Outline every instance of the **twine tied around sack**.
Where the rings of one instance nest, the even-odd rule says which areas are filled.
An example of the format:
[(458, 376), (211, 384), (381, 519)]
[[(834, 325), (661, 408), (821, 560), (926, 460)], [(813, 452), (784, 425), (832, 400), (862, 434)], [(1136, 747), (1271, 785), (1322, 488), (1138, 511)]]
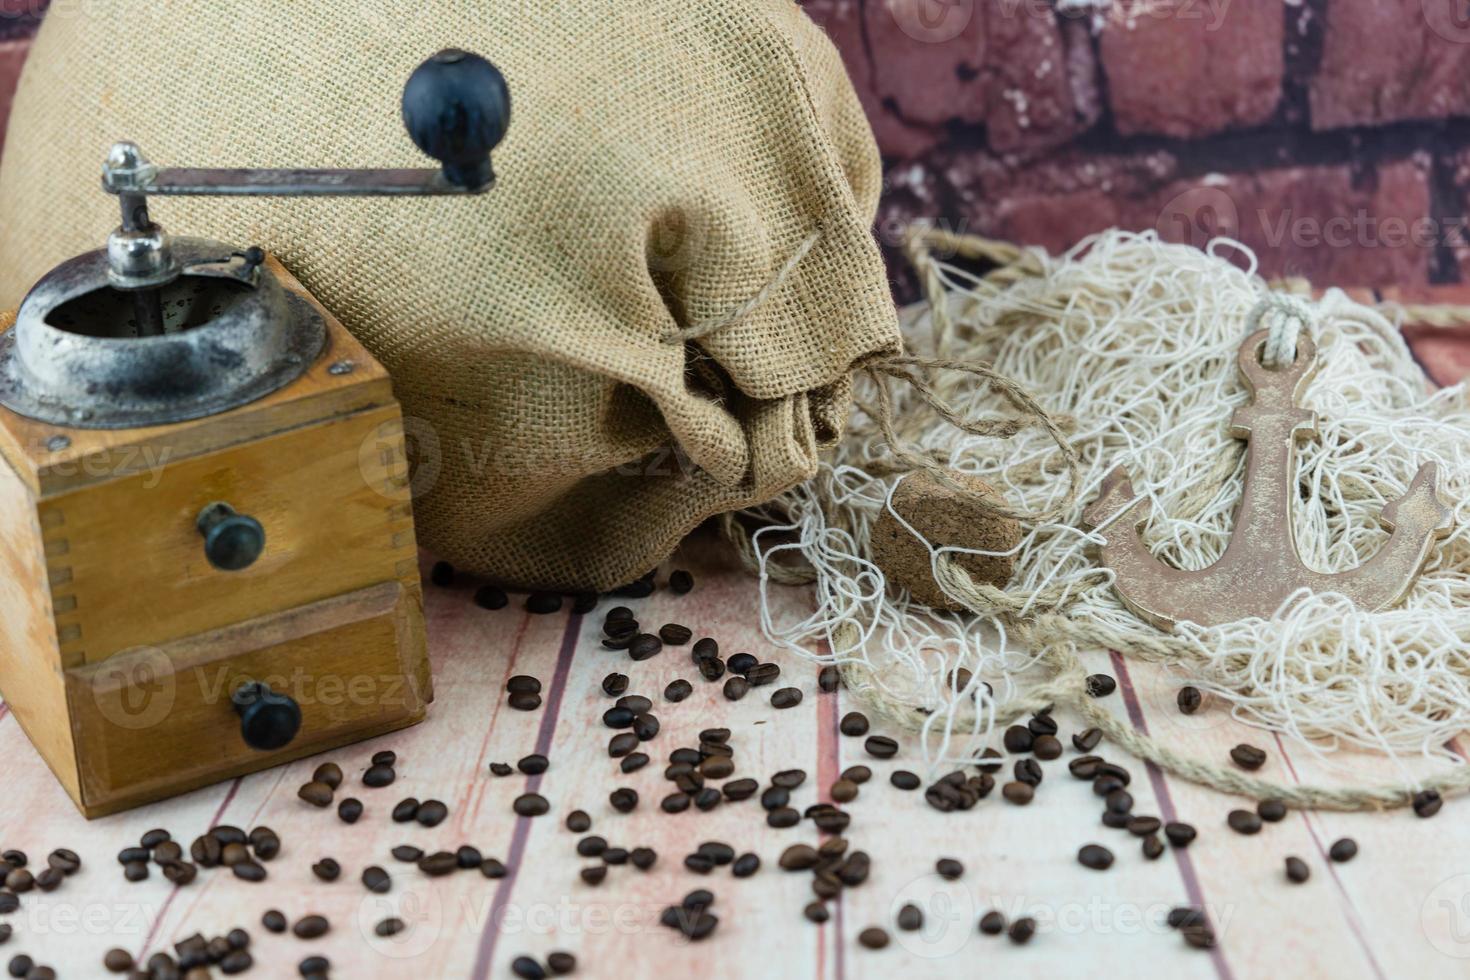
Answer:
[[(1164, 634), (1096, 602), (1109, 594), (1109, 572), (1080, 558), (1087, 534), (1063, 518), (1023, 546), (1032, 559), (1007, 589), (975, 581), (936, 544), (932, 574), (975, 618), (910, 613), (903, 597), (889, 596), (865, 544), (897, 474), (921, 470), (937, 477), (954, 464), (1042, 505), (1006, 511), (1034, 525), (1072, 510), (1117, 451), (1097, 449), (1100, 426), (1123, 427), (1151, 451), (1152, 410), (1191, 395), (1184, 447), (1195, 459), (1188, 471), (1164, 470), (1171, 517), (1198, 529), (1194, 558), (1206, 557), (1237, 497), (1241, 448), (1224, 434), (1237, 383), (1232, 366), (1241, 328), (1190, 310), (1232, 310), (1255, 326), (1270, 316), (1277, 364), (1293, 360), (1299, 333), (1325, 329), (1300, 298), (1311, 286), (1295, 280), (1267, 284), (1228, 265), (1214, 254), (1158, 242), (1156, 236), (1109, 232), (1057, 260), (1007, 243), (922, 228), (913, 230), (905, 247), (926, 293), (935, 356), (904, 355), (860, 368), (871, 394), (837, 458), (809, 483), (745, 516), (763, 523), (753, 536), (732, 514), (724, 525), (743, 560), (761, 575), (763, 628), (774, 642), (840, 665), (849, 687), (886, 721), (925, 733), (924, 745), (993, 730), (1052, 705), (1066, 705), (1125, 751), (1185, 778), (1225, 792), (1307, 808), (1355, 810), (1404, 806), (1421, 793), (1470, 789), (1470, 768), (1462, 767), (1407, 785), (1289, 786), (1186, 756), (1110, 713), (1088, 695), (1078, 649), (1108, 649), (1137, 660), (1179, 667), (1196, 683), (1229, 696), (1257, 668), (1294, 697), (1323, 699), (1302, 735), (1317, 739), (1352, 725), (1353, 693), (1316, 687), (1347, 650), (1393, 715), (1384, 720), (1409, 725), (1395, 744), (1365, 720), (1361, 745), (1406, 745), (1470, 693), (1470, 678), (1446, 675), (1433, 690), (1412, 666), (1440, 664), (1469, 637), (1470, 573), (1466, 533), (1445, 544), (1438, 580), (1419, 607), (1379, 615), (1367, 626), (1326, 599), (1283, 612), (1285, 621), (1254, 621), (1211, 634), (1191, 629)], [(1326, 367), (1333, 395), (1377, 406), (1393, 391), (1378, 439), (1363, 443), (1362, 421), (1329, 435), (1356, 453), (1343, 476), (1313, 474), (1313, 505), (1336, 514), (1376, 514), (1396, 475), (1406, 445), (1450, 456), (1462, 482), (1470, 470), (1470, 457), (1452, 435), (1470, 419), (1470, 397), (1449, 392), (1422, 404), (1422, 375), (1385, 316), (1331, 290), (1319, 305), (1342, 360)], [(1047, 375), (973, 354), (979, 350), (1004, 350), (1068, 376), (1074, 363), (1106, 378), (1103, 365), (1140, 359), (1133, 381), (1146, 393), (1171, 372), (1190, 378), (1133, 412), (1126, 396), (1103, 390), (1104, 403), (1125, 405), (1108, 421), (1050, 412), (1016, 377)], [(796, 624), (776, 623), (765, 599), (769, 582), (814, 584), (818, 610)], [(1023, 442), (1025, 453), (959, 458), (934, 418), (956, 434)], [(1170, 318), (1182, 317), (1211, 352), (1207, 367), (1162, 352), (1175, 338)], [(1245, 692), (1234, 711), (1269, 728), (1295, 730), (1267, 694)], [(1020, 666), (976, 638), (983, 620), (1031, 653)], [(976, 416), (974, 389), (986, 387), (1019, 414), (1003, 418)], [(1442, 307), (1421, 318), (1442, 326), (1470, 323), (1470, 309)], [(995, 266), (978, 277), (940, 262), (939, 252)], [(1318, 647), (1261, 646), (1269, 629)], [(964, 662), (969, 687), (933, 696)], [(1046, 676), (1017, 690), (1009, 672), (1030, 666)], [(1000, 674), (1009, 691), (982, 692), (981, 668)], [(1196, 299), (1199, 276), (1218, 276), (1220, 295)], [(1089, 447), (1089, 483), (1078, 489), (1078, 446)], [(1125, 334), (1099, 334), (1120, 324), (1143, 338), (1134, 353)], [(1037, 428), (1061, 449), (1042, 459)], [(988, 383), (979, 387), (937, 373), (954, 370)], [(906, 405), (888, 387), (896, 379), (910, 386)], [(1454, 614), (1437, 616), (1428, 606), (1450, 600)], [(1331, 446), (1303, 465), (1323, 466)], [(1060, 348), (1062, 316), (1072, 324)], [(780, 560), (793, 550), (804, 563)], [(811, 654), (823, 642), (831, 654)]]

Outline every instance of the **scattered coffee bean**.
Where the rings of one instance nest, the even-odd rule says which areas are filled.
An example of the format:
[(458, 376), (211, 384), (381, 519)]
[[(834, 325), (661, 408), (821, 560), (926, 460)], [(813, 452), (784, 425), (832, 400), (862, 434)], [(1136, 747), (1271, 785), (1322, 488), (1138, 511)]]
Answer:
[(268, 876), (265, 868), (252, 860), (245, 860), (231, 866), (231, 870), (235, 877), (252, 882), (258, 882), (263, 880)]
[(630, 852), (630, 860), (633, 865), (640, 870), (646, 871), (653, 867), (657, 860), (657, 854), (653, 849), (646, 847), (637, 847)]
[(623, 813), (629, 813), (637, 807), (639, 798), (637, 792), (629, 788), (623, 787), (614, 790), (609, 797), (609, 801), (613, 808)]
[(524, 757), (518, 761), (517, 766), (521, 772), (527, 775), (538, 775), (543, 773), (549, 768), (549, 762), (546, 756), (539, 754), (532, 754)]
[(865, 715), (854, 710), (844, 715), (839, 723), (839, 730), (843, 735), (855, 737), (866, 735), (869, 730), (869, 721)]
[(792, 687), (777, 689), (771, 696), (770, 703), (775, 709), (786, 709), (799, 705), (804, 697), (799, 689)]
[(1176, 697), (1176, 703), (1182, 714), (1190, 715), (1196, 713), (1203, 703), (1203, 696), (1200, 690), (1193, 686), (1184, 686), (1179, 691)]
[(282, 912), (272, 909), (263, 914), (262, 919), (262, 925), (268, 931), (274, 933), (281, 933), (285, 931), (287, 927), (287, 920)]
[(867, 752), (875, 758), (884, 759), (892, 758), (897, 754), (899, 746), (894, 739), (884, 736), (875, 735), (869, 737), (865, 740), (864, 747)]
[(132, 955), (127, 951), (116, 947), (105, 954), (103, 960), (104, 967), (110, 972), (117, 973), (125, 973), (132, 970), (135, 962)]
[(391, 888), (391, 878), (386, 870), (378, 866), (369, 866), (362, 872), (361, 879), (362, 883), (370, 892), (379, 893), (387, 893)]
[(678, 595), (688, 594), (694, 588), (694, 580), (690, 572), (680, 569), (671, 573), (668, 581), (668, 585), (671, 591)]
[(454, 582), (455, 570), (453, 565), (445, 561), (437, 561), (431, 566), (430, 577), (432, 584), (439, 587), (449, 587)]
[(1245, 835), (1253, 835), (1261, 831), (1262, 823), (1260, 818), (1255, 812), (1241, 809), (1231, 810), (1227, 817), (1227, 824), (1238, 833)]
[(535, 960), (528, 956), (518, 956), (513, 959), (511, 965), (511, 973), (522, 980), (545, 980), (547, 974), (543, 967)]
[(529, 612), (536, 615), (549, 615), (560, 611), (563, 604), (563, 599), (561, 595), (549, 592), (533, 592), (528, 597), (525, 603), (525, 609)]
[(415, 863), (423, 857), (424, 852), (418, 847), (411, 845), (399, 845), (392, 848), (391, 853), (395, 860), (411, 863)]
[(312, 781), (301, 786), (298, 791), (298, 797), (308, 803), (319, 808), (329, 806), (333, 800), (333, 788), (324, 782)]
[(305, 980), (325, 980), (330, 970), (330, 962), (325, 956), (316, 955), (303, 958), (298, 965), (298, 971)]
[(676, 703), (684, 700), (690, 696), (693, 690), (692, 686), (689, 681), (681, 678), (669, 683), (664, 690), (663, 696), (667, 701)]
[(1102, 740), (1102, 734), (1099, 728), (1091, 728), (1072, 735), (1072, 743), (1077, 750), (1086, 753), (1092, 752)]
[(1036, 759), (1024, 758), (1016, 761), (1013, 772), (1016, 780), (1027, 784), (1033, 787), (1039, 786), (1043, 778), (1043, 771)]
[(508, 605), (508, 596), (503, 590), (496, 587), (487, 585), (477, 589), (473, 596), (473, 601), (475, 605), (483, 609), (491, 611), (502, 609)]
[(620, 768), (623, 773), (632, 773), (646, 766), (649, 762), (650, 758), (647, 754), (640, 752), (634, 752), (624, 757), (620, 763)]
[(615, 671), (605, 676), (600, 684), (604, 693), (611, 697), (621, 696), (626, 690), (629, 684), (629, 679), (627, 675)]
[(340, 802), (337, 810), (340, 821), (354, 825), (362, 815), (364, 807), (360, 800), (349, 797)]
[(921, 910), (915, 903), (907, 903), (897, 912), (896, 923), (899, 929), (910, 932), (919, 930), (923, 925), (923, 915)]
[(509, 764), (501, 762), (494, 762), (489, 764), (489, 768), (492, 774), (501, 778), (509, 776), (513, 774), (515, 770)]
[(419, 800), (409, 797), (396, 804), (391, 812), (391, 820), (396, 823), (405, 823), (413, 821), (417, 814), (420, 804)]
[(334, 790), (339, 787), (343, 779), (343, 772), (337, 764), (330, 762), (326, 762), (318, 766), (313, 774), (312, 781), (323, 783)]
[(799, 787), (805, 782), (807, 775), (805, 771), (800, 769), (781, 770), (772, 776), (772, 785), (788, 790), (793, 790)]
[(1149, 860), (1154, 860), (1161, 856), (1165, 850), (1164, 845), (1157, 835), (1149, 835), (1143, 839), (1141, 849), (1145, 858)]
[(1358, 854), (1358, 846), (1353, 839), (1344, 837), (1333, 843), (1329, 849), (1329, 856), (1334, 862), (1343, 863), (1351, 860)]
[(841, 774), (840, 778), (854, 783), (860, 785), (864, 784), (870, 780), (872, 773), (870, 767), (863, 765), (857, 765), (846, 768)]
[(1249, 771), (1254, 771), (1260, 769), (1266, 761), (1267, 757), (1265, 751), (1250, 745), (1243, 743), (1234, 747), (1230, 752), (1231, 759), (1240, 767)]
[(1439, 812), (1443, 802), (1440, 794), (1434, 790), (1425, 790), (1415, 794), (1412, 799), (1412, 806), (1417, 816), (1421, 818), (1430, 818)]
[(950, 858), (941, 858), (936, 863), (936, 871), (939, 875), (947, 880), (956, 880), (962, 876), (964, 871), (963, 865), (959, 860)]
[(1002, 789), (1002, 794), (1006, 800), (1017, 805), (1027, 805), (1034, 799), (1034, 788), (1028, 784), (1017, 781), (1006, 783)]
[(732, 865), (732, 874), (738, 878), (744, 878), (752, 876), (759, 870), (761, 863), (760, 859), (756, 854), (747, 852), (736, 858)]
[(1186, 848), (1196, 839), (1197, 831), (1192, 825), (1181, 822), (1169, 822), (1164, 827), (1164, 833), (1170, 844), (1177, 848)]
[(421, 825), (425, 827), (435, 827), (448, 817), (448, 808), (443, 802), (433, 799), (422, 802), (413, 818)]
[(726, 783), (722, 790), (726, 799), (733, 801), (739, 801), (747, 799), (754, 795), (760, 786), (755, 779), (743, 778)]
[[(698, 660), (697, 668), (706, 682), (715, 682), (725, 675), (726, 667), (725, 663), (717, 657), (709, 657)], [(741, 697), (748, 688), (748, 682), (743, 678), (731, 677), (725, 686), (728, 698), (732, 687), (740, 690)], [(733, 684), (737, 680), (740, 684)]]
[(1086, 693), (1093, 698), (1105, 697), (1114, 693), (1117, 687), (1117, 682), (1111, 675), (1100, 673), (1088, 675), (1085, 681)]
[(380, 764), (373, 764), (364, 774), (362, 778), (363, 785), (373, 788), (380, 788), (391, 784), (396, 778), (396, 772), (392, 766)]
[(1295, 856), (1288, 856), (1285, 860), (1285, 873), (1288, 880), (1294, 883), (1302, 883), (1308, 880), (1310, 876), (1310, 868), (1305, 862)]
[(1208, 949), (1213, 948), (1216, 944), (1216, 938), (1214, 932), (1208, 925), (1202, 924), (1183, 926), (1181, 933), (1187, 943), (1195, 948)]
[(860, 944), (869, 949), (877, 950), (885, 948), (889, 943), (889, 935), (884, 929), (877, 927), (870, 927), (861, 931), (858, 938)]
[(1007, 751), (1016, 754), (1020, 754), (1030, 752), (1034, 741), (1034, 735), (1029, 728), (1018, 725), (1013, 725), (1007, 728), (1003, 736), (1003, 743)]
[(329, 921), (322, 915), (307, 915), (296, 922), (292, 927), (293, 934), (302, 939), (314, 939), (326, 934), (330, 928)]
[(1154, 836), (1161, 828), (1161, 822), (1159, 818), (1151, 816), (1129, 816), (1125, 826), (1129, 833), (1135, 836), (1144, 838)]
[(761, 686), (772, 683), (779, 677), (780, 673), (779, 665), (772, 663), (761, 663), (747, 671), (745, 678), (753, 686)]
[(669, 623), (660, 628), (658, 636), (663, 643), (673, 646), (682, 646), (690, 642), (692, 631), (687, 627), (679, 624)]
[(370, 760), (370, 764), (375, 766), (379, 765), (392, 767), (396, 765), (397, 757), (395, 752), (391, 750), (381, 750), (373, 754)]
[(512, 809), (517, 815), (530, 817), (543, 815), (548, 812), (550, 807), (548, 801), (538, 794), (531, 793), (521, 795), (514, 801)]
[(515, 693), (508, 696), (507, 703), (513, 709), (527, 712), (536, 710), (542, 705), (541, 695), (525, 693)]
[(1281, 800), (1264, 800), (1257, 805), (1256, 811), (1262, 820), (1269, 822), (1279, 822), (1287, 815), (1287, 808)]
[(341, 870), (339, 863), (331, 858), (324, 858), (311, 866), (312, 874), (324, 881), (335, 881), (340, 876)]
[(768, 812), (766, 820), (768, 826), (778, 829), (784, 829), (795, 826), (800, 822), (801, 814), (792, 807), (781, 807)]
[(826, 665), (820, 668), (818, 676), (818, 685), (820, 690), (825, 693), (834, 693), (840, 685), (841, 681), (840, 673), (837, 667), (832, 665)]
[(749, 653), (739, 652), (728, 658), (727, 667), (729, 671), (744, 678), (753, 668), (759, 665), (759, 660)]
[(646, 711), (637, 715), (631, 728), (640, 741), (649, 741), (656, 737), (661, 728), (659, 720), (654, 714)]
[(1059, 758), (1063, 751), (1062, 743), (1054, 735), (1041, 735), (1034, 738), (1032, 750), (1037, 758), (1043, 760), (1053, 760)]
[(859, 788), (857, 784), (847, 780), (840, 779), (833, 783), (829, 790), (830, 797), (835, 801), (841, 803), (846, 803), (851, 801), (859, 795)]
[(979, 921), (979, 931), (987, 935), (999, 935), (1006, 931), (1006, 919), (1003, 913), (997, 910), (992, 910), (983, 914)]
[(1078, 853), (1078, 860), (1083, 866), (1096, 870), (1105, 870), (1111, 866), (1114, 860), (1114, 856), (1111, 851), (1101, 845), (1089, 844), (1083, 846)]
[(509, 693), (517, 693), (540, 694), (542, 690), (542, 683), (538, 678), (528, 675), (514, 675), (508, 679), (505, 690)]
[(596, 865), (581, 869), (579, 875), (586, 884), (593, 886), (600, 885), (607, 875), (608, 870), (606, 865)]
[(488, 879), (500, 879), (505, 877), (508, 872), (508, 870), (502, 862), (494, 858), (486, 858), (480, 865), (481, 874)]
[(438, 851), (420, 858), (417, 864), (418, 869), (424, 874), (431, 877), (442, 877), (453, 873), (460, 869), (457, 855), (447, 851)]
[(398, 934), (406, 930), (406, 924), (402, 919), (395, 917), (388, 917), (377, 923), (374, 927), (374, 932), (377, 936), (387, 938)]
[(814, 901), (805, 906), (803, 910), (804, 917), (813, 923), (820, 924), (827, 922), (830, 918), (830, 914), (825, 904), (820, 901)]
[(1035, 920), (1029, 917), (1022, 917), (1011, 924), (1008, 930), (1008, 938), (1015, 944), (1022, 945), (1028, 942), (1034, 935), (1036, 928)]
[(578, 809), (568, 814), (565, 823), (566, 828), (575, 833), (583, 833), (591, 827), (592, 822), (590, 817), (585, 811)]
[(686, 793), (678, 792), (664, 797), (660, 803), (661, 811), (672, 814), (687, 811), (693, 801)]

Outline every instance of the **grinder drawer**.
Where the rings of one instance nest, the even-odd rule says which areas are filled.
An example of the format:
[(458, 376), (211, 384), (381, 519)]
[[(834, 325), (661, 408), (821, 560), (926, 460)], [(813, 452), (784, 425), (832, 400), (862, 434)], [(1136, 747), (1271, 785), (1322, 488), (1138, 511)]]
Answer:
[[(66, 671), (67, 694), (80, 763), (81, 793), (87, 815), (95, 816), (298, 758), (415, 723), (423, 718), (431, 693), (421, 646), (421, 596), (393, 581), (156, 647), (131, 650)], [(291, 699), (300, 709), (300, 728), (282, 748), (264, 752), (245, 743), (241, 715), (231, 697), (242, 685), (254, 682)]]

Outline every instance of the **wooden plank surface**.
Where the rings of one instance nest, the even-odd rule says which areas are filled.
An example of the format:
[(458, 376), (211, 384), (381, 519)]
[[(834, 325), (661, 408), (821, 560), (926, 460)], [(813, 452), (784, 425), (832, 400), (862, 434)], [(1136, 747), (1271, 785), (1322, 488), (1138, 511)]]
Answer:
[[(675, 621), (718, 639), (725, 654), (745, 650), (782, 664), (783, 680), (806, 692), (799, 708), (774, 712), (765, 687), (732, 706), (696, 674), (684, 646), (637, 664), (597, 643), (603, 614), (531, 616), (519, 603), (492, 613), (472, 604), (473, 583), (428, 591), (426, 602), (437, 697), (423, 726), (90, 823), (80, 818), (4, 707), (0, 705), (0, 847), (23, 849), (36, 865), (55, 846), (77, 849), (85, 867), (55, 892), (25, 894), (0, 960), (23, 951), (68, 977), (98, 976), (102, 952), (117, 945), (143, 957), (197, 931), (211, 936), (241, 925), (254, 935), (255, 976), (288, 977), (303, 956), (329, 956), (337, 976), (506, 977), (513, 957), (565, 948), (579, 956), (579, 976), (704, 975), (735, 978), (1128, 975), (1237, 978), (1283, 974), (1317, 977), (1460, 977), (1470, 971), (1470, 801), (1454, 799), (1431, 821), (1407, 814), (1294, 814), (1248, 838), (1226, 829), (1225, 814), (1241, 803), (1100, 749), (1132, 770), (1136, 812), (1195, 823), (1201, 835), (1194, 845), (1147, 862), (1132, 837), (1099, 824), (1100, 802), (1065, 770), (1073, 749), (1049, 764), (1035, 804), (1016, 808), (994, 794), (969, 812), (942, 814), (887, 781), (898, 767), (925, 773), (910, 739), (892, 762), (872, 759), (836, 725), (855, 704), (847, 693), (819, 694), (812, 664), (773, 652), (760, 636), (755, 584), (708, 538), (695, 538), (673, 562), (696, 573), (696, 591), (627, 601), (647, 627)], [(873, 855), (872, 877), (831, 904), (832, 920), (818, 927), (800, 916), (810, 898), (810, 874), (782, 872), (775, 863), (787, 844), (820, 840), (809, 820), (789, 830), (769, 829), (756, 799), (672, 816), (658, 810), (667, 755), (709, 726), (731, 727), (737, 774), (767, 782), (778, 769), (802, 768), (809, 778), (792, 796), (798, 810), (822, 799), (842, 768), (860, 762), (875, 772), (849, 809), (851, 845)], [(1214, 707), (1185, 717), (1173, 706), (1178, 681), (1162, 671), (1093, 650), (1088, 664), (1120, 680), (1108, 709), (1204, 758), (1220, 759), (1240, 740), (1268, 748), (1267, 774), (1284, 780), (1321, 781), (1395, 773), (1383, 760), (1354, 755), (1326, 765), (1298, 746), (1245, 727)], [(166, 827), (182, 842), (219, 823), (274, 827), (284, 842), (265, 883), (251, 885), (217, 869), (178, 889), (157, 874), (138, 885), (124, 882), (114, 854), (150, 827)], [(613, 669), (631, 676), (630, 691), (650, 696), (663, 725), (645, 769), (624, 777), (608, 754), (601, 678)], [(599, 888), (581, 882), (575, 835), (562, 822), (572, 808), (583, 808), (613, 846), (653, 846), (660, 858), (651, 871), (615, 866)], [(399, 842), (436, 850), (471, 843), (510, 868), (500, 881), (469, 871), (431, 880), (387, 854)], [(294, 791), (325, 758), (347, 770), (344, 789), (368, 807), (355, 827), (300, 801)], [(712, 939), (692, 945), (656, 922), (662, 908), (699, 886), (713, 890), (721, 923)], [(764, 866), (755, 877), (736, 880), (725, 867), (701, 877), (683, 868), (683, 856), (710, 839), (759, 854)], [(1205, 906), (1221, 940), (1214, 951), (1193, 950), (1160, 921), (1170, 907)], [(327, 915), (334, 929), (315, 942), (267, 934), (258, 924), (267, 908)], [(976, 920), (991, 908), (1037, 918), (1040, 931), (1026, 947), (977, 933)], [(393, 824), (387, 813), (406, 796), (444, 800), (451, 816), (437, 828)], [(543, 707), (527, 714), (506, 706), (503, 685), (512, 674), (533, 674), (544, 683)], [(386, 747), (399, 753), (398, 782), (384, 790), (363, 788), (359, 778), (371, 753)], [(494, 777), (486, 767), (534, 752), (548, 754), (552, 767), (540, 777)], [(1075, 851), (1091, 841), (1111, 847), (1118, 859), (1106, 873), (1080, 867)], [(516, 817), (510, 803), (528, 789), (545, 794), (553, 812), (537, 819)], [(389, 869), (395, 885), (384, 897), (367, 893), (358, 878), (369, 863)], [(900, 934), (894, 912), (908, 900), (929, 910), (924, 930)], [(1330, 863), (1325, 850), (1343, 835), (1357, 839), (1362, 853), (1349, 864)], [(618, 785), (636, 789), (642, 801), (632, 814), (614, 812), (607, 795)], [(389, 941), (373, 936), (371, 926), (389, 913), (403, 917), (410, 929)], [(680, 704), (664, 703), (661, 689), (676, 676), (691, 679), (696, 693)], [(802, 589), (776, 589), (781, 614), (799, 615), (810, 599)], [(856, 935), (880, 924), (895, 938), (882, 952), (862, 948)], [(1287, 854), (1308, 862), (1311, 881), (1290, 886), (1281, 872)], [(315, 880), (308, 865), (330, 855), (344, 867), (336, 883)], [(954, 883), (932, 872), (937, 857), (959, 858), (967, 872)], [(1436, 334), (1459, 357), (1466, 347)], [(1077, 723), (1062, 716), (1064, 743)]]

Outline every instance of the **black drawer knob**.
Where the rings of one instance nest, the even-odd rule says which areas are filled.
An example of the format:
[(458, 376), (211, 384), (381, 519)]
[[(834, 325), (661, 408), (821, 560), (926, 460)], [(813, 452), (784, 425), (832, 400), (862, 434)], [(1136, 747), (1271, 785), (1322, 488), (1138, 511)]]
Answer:
[(232, 696), (233, 705), (241, 720), (241, 736), (248, 746), (261, 751), (273, 751), (283, 748), (292, 741), (300, 729), (302, 718), (300, 707), (293, 698), (273, 691), (268, 685), (258, 682), (246, 682), (238, 687)]
[(203, 537), (206, 558), (214, 568), (224, 571), (238, 571), (250, 566), (259, 558), (265, 547), (265, 531), (259, 521), (252, 517), (237, 513), (228, 503), (216, 502), (204, 507), (197, 520), (197, 528)]

